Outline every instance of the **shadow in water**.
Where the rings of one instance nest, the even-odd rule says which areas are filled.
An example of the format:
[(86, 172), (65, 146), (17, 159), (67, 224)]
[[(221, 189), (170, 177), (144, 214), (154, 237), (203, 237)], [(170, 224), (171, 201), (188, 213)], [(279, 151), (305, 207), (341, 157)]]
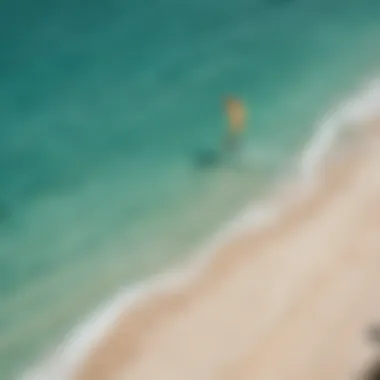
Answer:
[(204, 169), (207, 168), (214, 167), (220, 163), (222, 159), (220, 152), (210, 149), (203, 149), (205, 150), (200, 150), (195, 154), (195, 158), (194, 162), (196, 166), (196, 167)]

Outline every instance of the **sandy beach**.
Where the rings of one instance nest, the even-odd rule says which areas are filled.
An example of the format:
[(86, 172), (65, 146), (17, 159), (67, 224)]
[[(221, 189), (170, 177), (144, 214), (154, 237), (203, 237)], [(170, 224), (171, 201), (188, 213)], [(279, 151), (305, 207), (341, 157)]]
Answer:
[(143, 299), (120, 314), (116, 322), (92, 348), (73, 376), (75, 380), (127, 379), (132, 380), (204, 380), (261, 379), (304, 380), (321, 379), (338, 380), (358, 378), (377, 355), (376, 347), (368, 341), (368, 329), (380, 322), (380, 301), (377, 294), (380, 287), (378, 272), (380, 265), (380, 144), (376, 130), (371, 130), (369, 138), (357, 140), (353, 146), (345, 152), (343, 159), (330, 163), (321, 169), (321, 177), (306, 197), (297, 196), (297, 186), (293, 191), (280, 216), (273, 222), (235, 237), (218, 249), (203, 271), (169, 292), (157, 293)]

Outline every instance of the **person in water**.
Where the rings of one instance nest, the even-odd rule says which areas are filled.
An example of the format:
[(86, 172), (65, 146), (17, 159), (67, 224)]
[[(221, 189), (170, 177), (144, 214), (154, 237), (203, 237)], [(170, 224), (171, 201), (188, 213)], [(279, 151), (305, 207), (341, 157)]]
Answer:
[(224, 148), (228, 151), (235, 150), (241, 139), (242, 134), (245, 130), (246, 118), (246, 113), (245, 108), (241, 101), (232, 97), (228, 97), (224, 100), (224, 104), (228, 120), (228, 129)]

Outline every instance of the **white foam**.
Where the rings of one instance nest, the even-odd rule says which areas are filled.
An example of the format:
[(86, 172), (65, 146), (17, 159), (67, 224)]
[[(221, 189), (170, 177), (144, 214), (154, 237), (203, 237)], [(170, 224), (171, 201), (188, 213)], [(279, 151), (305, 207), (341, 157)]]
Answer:
[(374, 118), (380, 116), (380, 80), (373, 80), (365, 86), (359, 93), (348, 99), (343, 103), (332, 113), (326, 115), (318, 124), (315, 135), (306, 146), (303, 156), (300, 162), (300, 167), (302, 176), (309, 178), (314, 176), (320, 164), (336, 142), (341, 131), (347, 128), (354, 128), (366, 122), (370, 121)]
[[(85, 322), (77, 327), (49, 360), (25, 373), (21, 380), (63, 380), (70, 379), (79, 363), (88, 355), (90, 347), (102, 338), (111, 328), (118, 316), (144, 297), (177, 288), (183, 283), (201, 274), (217, 252), (217, 248), (224, 244), (236, 235), (256, 227), (264, 227), (274, 221), (281, 213), (283, 205), (281, 198), (276, 201), (256, 203), (250, 205), (215, 236), (201, 251), (196, 260), (192, 259), (192, 265), (185, 266), (186, 270), (173, 271), (168, 274), (161, 275), (120, 292), (111, 301), (104, 305)], [(317, 126), (316, 132), (305, 148), (300, 161), (301, 180), (305, 179), (303, 190), (296, 195), (299, 197), (310, 193), (309, 179), (316, 175), (319, 165), (328, 152), (332, 149), (342, 129), (371, 120), (374, 117), (380, 116), (380, 81), (376, 80), (366, 85), (357, 95), (350, 98), (333, 112), (326, 115)]]

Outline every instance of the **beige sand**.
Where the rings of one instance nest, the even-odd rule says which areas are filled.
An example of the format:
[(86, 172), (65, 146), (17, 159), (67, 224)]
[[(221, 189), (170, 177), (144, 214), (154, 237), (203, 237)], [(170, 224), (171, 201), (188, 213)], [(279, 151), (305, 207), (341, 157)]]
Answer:
[(348, 158), (325, 171), (320, 185), (309, 197), (289, 206), (277, 222), (261, 231), (253, 231), (238, 237), (218, 251), (216, 257), (202, 275), (173, 294), (162, 294), (144, 302), (122, 315), (108, 336), (95, 346), (88, 359), (80, 368), (76, 380), (126, 379), (131, 380), (243, 380), (247, 379), (268, 380), (339, 380), (355, 378), (362, 367), (377, 352), (368, 345), (366, 329), (380, 320), (380, 145), (373, 135), (370, 141), (351, 152)]

